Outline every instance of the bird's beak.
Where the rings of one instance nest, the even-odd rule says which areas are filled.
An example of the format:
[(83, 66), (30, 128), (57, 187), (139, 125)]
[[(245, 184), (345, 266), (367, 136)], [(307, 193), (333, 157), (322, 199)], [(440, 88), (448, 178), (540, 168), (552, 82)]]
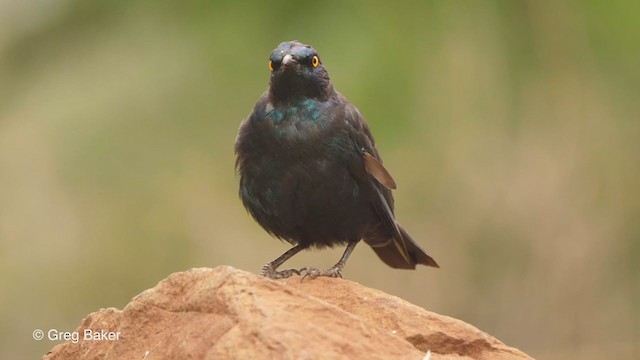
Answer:
[(286, 54), (283, 59), (282, 62), (282, 64), (286, 66), (287, 65), (291, 63), (297, 62), (296, 61), (292, 56), (291, 54)]

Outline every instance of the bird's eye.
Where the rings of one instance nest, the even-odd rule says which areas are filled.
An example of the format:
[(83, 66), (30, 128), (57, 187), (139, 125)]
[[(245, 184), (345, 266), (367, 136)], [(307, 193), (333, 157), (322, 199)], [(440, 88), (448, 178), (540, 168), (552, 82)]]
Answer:
[(318, 66), (319, 64), (319, 60), (318, 56), (313, 56), (311, 63), (314, 68)]
[(279, 69), (281, 65), (281, 61), (277, 60), (270, 60), (268, 63), (268, 67), (271, 72), (272, 72)]

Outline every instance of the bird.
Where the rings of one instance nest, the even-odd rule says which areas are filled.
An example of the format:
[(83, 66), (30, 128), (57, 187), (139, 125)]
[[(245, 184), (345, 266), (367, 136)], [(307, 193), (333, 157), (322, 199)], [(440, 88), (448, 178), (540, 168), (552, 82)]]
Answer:
[[(341, 277), (345, 264), (357, 244), (363, 239), (386, 265), (399, 269), (415, 269), (417, 264), (439, 268), (437, 264), (394, 218), (394, 200), (391, 190), (396, 189), (396, 183), (384, 166), (369, 127), (360, 111), (333, 87), (327, 71), (315, 48), (297, 41), (287, 41), (279, 44), (271, 53), (268, 63), (270, 79), (268, 88), (260, 97), (249, 116), (241, 122), (235, 144), (236, 170), (239, 180), (239, 195), (245, 208), (260, 226), (273, 236), (289, 243), (293, 246), (277, 258), (262, 267), (260, 274), (271, 279), (280, 279), (298, 275), (311, 278), (324, 277)], [(346, 244), (344, 254), (335, 265), (325, 270), (310, 266), (299, 269), (277, 270), (283, 263), (304, 249), (333, 247)]]

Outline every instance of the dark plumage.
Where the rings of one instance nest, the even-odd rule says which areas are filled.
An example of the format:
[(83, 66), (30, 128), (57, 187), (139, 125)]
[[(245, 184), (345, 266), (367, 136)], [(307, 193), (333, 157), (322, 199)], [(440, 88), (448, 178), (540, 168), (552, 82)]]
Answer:
[[(395, 183), (383, 166), (367, 124), (357, 108), (333, 88), (327, 72), (314, 49), (296, 41), (282, 43), (271, 53), (269, 65), (271, 72), (270, 86), (257, 102), (251, 115), (241, 124), (235, 147), (237, 157), (236, 167), (240, 177), (240, 196), (245, 207), (259, 224), (272, 235), (287, 241), (295, 246), (280, 257), (264, 266), (261, 274), (273, 278), (283, 278), (305, 271), (308, 276), (340, 276), (345, 263), (356, 244), (363, 239), (388, 266), (395, 268), (414, 269), (417, 264), (438, 267), (435, 261), (396, 223), (393, 212), (393, 199), (390, 189), (395, 188)], [(275, 271), (283, 262), (304, 248), (343, 245), (348, 245), (340, 261), (332, 268), (324, 270), (309, 267), (298, 270)]]

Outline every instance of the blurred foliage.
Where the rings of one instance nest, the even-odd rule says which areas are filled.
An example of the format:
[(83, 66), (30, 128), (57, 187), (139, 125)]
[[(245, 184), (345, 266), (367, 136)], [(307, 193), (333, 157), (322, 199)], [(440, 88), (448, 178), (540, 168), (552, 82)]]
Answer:
[[(123, 307), (131, 297), (177, 270), (224, 264), (255, 271), (288, 247), (265, 234), (247, 215), (237, 197), (233, 147), (237, 128), (268, 83), (267, 55), (280, 41), (298, 39), (317, 48), (336, 85), (367, 116), (386, 164), (401, 187), (396, 192), (398, 218), (443, 266), (440, 270), (397, 271), (385, 267), (366, 246), (360, 246), (346, 268), (346, 277), (404, 298), (430, 310), (463, 319), (534, 356), (549, 359), (633, 359), (640, 351), (640, 122), (640, 3), (625, 1), (410, 1), (400, 4), (385, 1), (271, 2), (218, 1), (200, 2), (84, 1), (74, 0), (28, 1), (6, 0), (0, 3), (0, 287), (4, 290), (0, 302), (0, 358), (32, 358), (47, 352), (56, 342), (31, 339), (34, 328), (73, 331), (83, 316), (102, 307)], [(338, 259), (342, 249), (303, 253), (290, 264), (328, 266)]]

